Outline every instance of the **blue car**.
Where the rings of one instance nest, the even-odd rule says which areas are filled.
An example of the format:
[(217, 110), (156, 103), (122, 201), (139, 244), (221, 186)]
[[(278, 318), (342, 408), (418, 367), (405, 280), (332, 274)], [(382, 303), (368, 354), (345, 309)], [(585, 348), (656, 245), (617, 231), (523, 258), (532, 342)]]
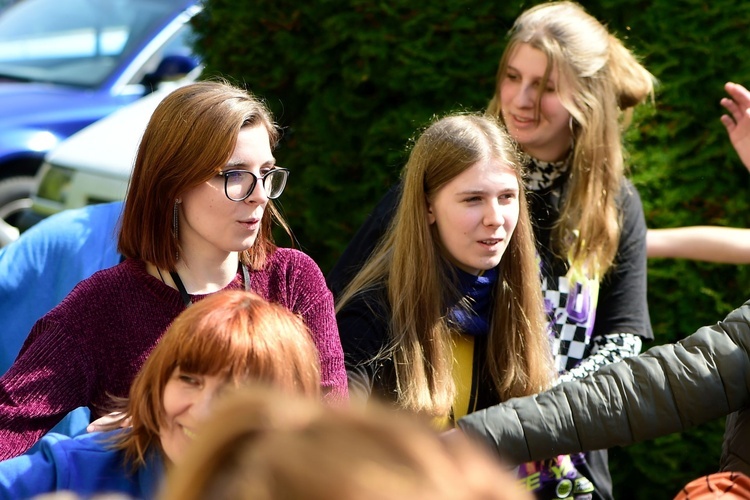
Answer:
[(181, 78), (200, 63), (192, 52), (189, 20), (200, 10), (199, 0), (17, 0), (0, 11), (0, 218), (12, 224), (23, 209), (30, 206), (30, 195), (35, 185), (34, 177), (46, 153), (64, 139), (88, 125), (151, 92), (163, 81)]

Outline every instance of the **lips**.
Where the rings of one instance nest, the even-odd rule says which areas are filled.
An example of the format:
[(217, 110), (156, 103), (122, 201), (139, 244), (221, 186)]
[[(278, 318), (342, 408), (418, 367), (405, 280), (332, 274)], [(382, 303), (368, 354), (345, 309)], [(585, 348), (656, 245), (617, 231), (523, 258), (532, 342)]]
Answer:
[(252, 219), (247, 219), (238, 221), (238, 223), (242, 225), (246, 228), (250, 230), (255, 230), (259, 225), (261, 219), (257, 218), (250, 218)]
[(532, 117), (524, 117), (513, 114), (509, 114), (513, 122), (517, 127), (521, 127), (536, 126), (536, 120)]
[(504, 240), (501, 238), (495, 238), (491, 239), (481, 240), (479, 242), (485, 245), (492, 246), (503, 242)]

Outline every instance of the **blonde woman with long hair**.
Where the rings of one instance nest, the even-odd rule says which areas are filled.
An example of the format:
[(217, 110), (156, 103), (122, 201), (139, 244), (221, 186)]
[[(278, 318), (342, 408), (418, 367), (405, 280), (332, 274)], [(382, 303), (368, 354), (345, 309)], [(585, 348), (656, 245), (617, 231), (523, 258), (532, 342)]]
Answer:
[[(646, 298), (646, 225), (638, 192), (625, 177), (625, 162), (621, 136), (633, 107), (652, 98), (656, 80), (608, 29), (575, 2), (548, 2), (526, 10), (514, 23), (499, 65), (495, 92), (486, 112), (502, 122), (525, 155), (522, 161), (529, 173), (525, 180), (541, 266), (543, 293), (552, 342), (555, 367), (562, 381), (580, 378), (609, 363), (638, 354), (643, 340), (653, 338)], [(356, 236), (327, 279), (335, 295), (340, 294), (387, 227), (401, 188), (397, 186), (387, 195)], [(592, 466), (589, 474), (604, 498), (611, 498), (611, 481), (604, 451), (577, 458), (582, 467)], [(539, 471), (529, 471), (530, 478)]]
[(430, 416), (443, 428), (450, 428), (461, 416), (515, 397), (534, 394), (551, 385), (554, 375), (539, 282), (539, 271), (522, 179), (523, 174), (515, 144), (494, 118), (466, 114), (445, 117), (432, 123), (417, 139), (403, 171), (403, 191), (392, 225), (337, 303), (337, 316), (353, 401), (382, 400), (409, 412)]

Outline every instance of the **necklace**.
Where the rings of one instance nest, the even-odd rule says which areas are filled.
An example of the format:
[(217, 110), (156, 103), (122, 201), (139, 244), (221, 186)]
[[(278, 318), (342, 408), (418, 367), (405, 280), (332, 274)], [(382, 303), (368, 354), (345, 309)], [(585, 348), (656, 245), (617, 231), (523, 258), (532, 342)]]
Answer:
[[(171, 271), (170, 275), (176, 286), (186, 307), (190, 306), (192, 302), (191, 298), (186, 289), (181, 279), (176, 271)], [(239, 265), (243, 273), (244, 285), (245, 290), (248, 291), (250, 290), (250, 279), (248, 271), (244, 263), (240, 263)]]

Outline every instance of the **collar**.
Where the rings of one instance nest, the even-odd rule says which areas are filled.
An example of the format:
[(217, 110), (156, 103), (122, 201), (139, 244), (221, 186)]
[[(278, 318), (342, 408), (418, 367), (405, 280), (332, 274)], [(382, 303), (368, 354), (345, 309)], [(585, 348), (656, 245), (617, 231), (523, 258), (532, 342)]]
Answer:
[(527, 168), (527, 176), (525, 181), (527, 189), (534, 191), (539, 191), (550, 187), (560, 178), (567, 174), (572, 163), (573, 151), (571, 150), (567, 157), (562, 160), (554, 162), (548, 162), (537, 159), (525, 154), (523, 155), (522, 160)]

